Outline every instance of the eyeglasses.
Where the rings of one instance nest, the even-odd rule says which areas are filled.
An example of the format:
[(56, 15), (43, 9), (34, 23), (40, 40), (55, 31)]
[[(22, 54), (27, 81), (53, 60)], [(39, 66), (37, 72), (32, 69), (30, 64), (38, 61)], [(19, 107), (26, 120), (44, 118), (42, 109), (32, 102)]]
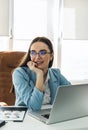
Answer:
[(30, 52), (30, 56), (33, 57), (35, 57), (38, 53), (38, 56), (42, 57), (43, 56), (47, 54), (50, 54), (50, 52), (48, 52), (45, 50), (41, 50), (37, 53), (36, 51), (32, 50)]

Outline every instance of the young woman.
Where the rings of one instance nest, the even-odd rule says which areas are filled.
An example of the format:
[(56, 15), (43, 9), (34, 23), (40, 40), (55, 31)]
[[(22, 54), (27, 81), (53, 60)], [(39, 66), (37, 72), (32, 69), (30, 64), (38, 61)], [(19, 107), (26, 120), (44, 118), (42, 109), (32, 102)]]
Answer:
[(30, 109), (35, 110), (40, 110), (42, 105), (47, 104), (52, 104), (54, 100), (55, 95), (58, 87), (61, 85), (67, 85), (71, 83), (61, 74), (59, 69), (55, 68), (51, 68), (53, 63), (54, 58), (54, 54), (53, 47), (51, 42), (48, 38), (44, 37), (36, 37), (31, 43), (28, 51), (25, 57), (20, 64), (20, 66), (15, 69), (12, 76), (14, 88), (15, 89), (16, 99), (15, 105), (19, 105), (21, 106), (25, 105), (26, 106)]

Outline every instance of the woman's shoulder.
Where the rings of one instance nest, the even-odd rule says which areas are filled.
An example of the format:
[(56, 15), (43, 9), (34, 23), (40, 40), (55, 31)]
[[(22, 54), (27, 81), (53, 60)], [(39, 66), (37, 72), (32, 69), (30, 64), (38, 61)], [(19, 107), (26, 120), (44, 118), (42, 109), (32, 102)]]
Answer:
[(59, 77), (61, 75), (60, 70), (61, 69), (55, 68), (51, 68), (50, 67), (49, 72), (52, 77), (53, 75), (57, 77)]
[(13, 74), (19, 74), (17, 73), (24, 74), (30, 72), (30, 68), (29, 70), (28, 67), (18, 67), (14, 69)]
[(27, 70), (27, 67), (18, 67), (16, 68), (15, 68), (13, 72), (24, 72), (22, 71)]
[(60, 69), (58, 68), (50, 68), (49, 71), (55, 73), (60, 73)]
[(19, 67), (15, 68), (15, 70), (13, 71), (13, 75), (23, 75), (23, 77), (34, 77), (35, 76), (34, 72), (29, 69), (31, 68), (25, 67)]

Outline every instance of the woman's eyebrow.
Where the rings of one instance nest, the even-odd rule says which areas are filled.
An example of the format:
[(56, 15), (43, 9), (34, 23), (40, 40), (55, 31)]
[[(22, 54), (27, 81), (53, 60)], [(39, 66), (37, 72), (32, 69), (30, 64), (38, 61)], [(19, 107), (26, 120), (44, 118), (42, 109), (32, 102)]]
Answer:
[[(42, 51), (48, 51), (46, 49), (43, 49), (39, 50), (39, 52)], [(35, 51), (36, 53), (36, 50), (29, 50), (31, 51)]]
[(39, 50), (42, 51), (48, 51), (45, 49), (41, 49), (43, 50)]

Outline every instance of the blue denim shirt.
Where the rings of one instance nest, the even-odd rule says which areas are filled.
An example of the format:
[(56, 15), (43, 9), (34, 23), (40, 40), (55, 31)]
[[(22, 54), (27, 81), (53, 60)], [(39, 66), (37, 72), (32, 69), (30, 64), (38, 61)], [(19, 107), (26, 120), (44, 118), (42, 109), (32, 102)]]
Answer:
[[(36, 81), (36, 74), (27, 67), (19, 67), (15, 69), (12, 75), (12, 78), (15, 91), (16, 97), (15, 105), (26, 106), (30, 109), (35, 110), (40, 110), (42, 105), (44, 94), (44, 93), (39, 91), (36, 87), (35, 85)], [(59, 69), (53, 68), (49, 68), (49, 75), (50, 77), (49, 82), (51, 101), (50, 103), (52, 104), (53, 103), (57, 88), (61, 86), (59, 85), (67, 85), (71, 83), (61, 74)]]

